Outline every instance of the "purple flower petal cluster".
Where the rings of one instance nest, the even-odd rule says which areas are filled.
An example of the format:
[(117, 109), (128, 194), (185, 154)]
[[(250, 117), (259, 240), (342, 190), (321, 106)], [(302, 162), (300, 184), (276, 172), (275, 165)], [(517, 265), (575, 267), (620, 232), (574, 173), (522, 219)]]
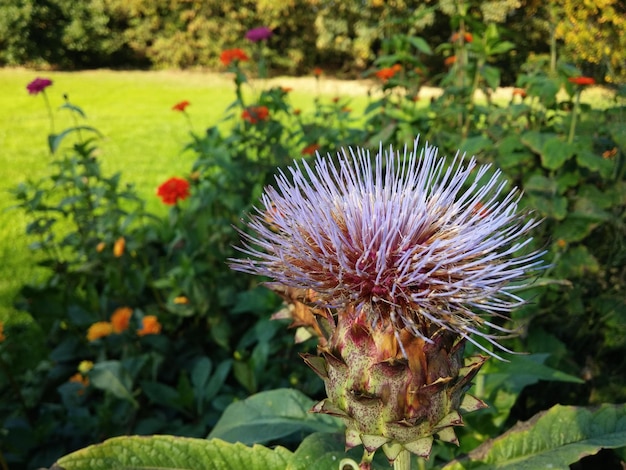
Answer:
[(524, 249), (532, 240), (528, 233), (540, 222), (517, 211), (520, 194), (516, 189), (508, 191), (499, 171), (458, 154), (451, 162), (437, 155), (438, 149), (427, 144), (420, 148), (416, 139), (413, 151), (380, 150), (372, 161), (369, 151), (359, 148), (340, 151), (336, 158), (318, 156), (313, 166), (303, 161), (278, 174), (275, 187), (268, 187), (262, 197), (262, 206), (248, 221), (249, 234), (242, 232), (243, 246), (239, 249), (248, 257), (231, 260), (231, 268), (241, 271), (266, 276), (287, 286), (312, 289), (326, 307), (342, 308), (350, 304), (365, 313), (371, 325), (392, 326), (396, 332), (404, 329), (429, 343), (434, 329), (450, 330), (472, 342), (475, 334), (500, 347), (489, 328), (511, 333), (491, 321), (525, 302), (513, 292), (529, 271), (541, 267), (540, 252)]
[(265, 40), (271, 37), (273, 33), (271, 29), (267, 27), (263, 26), (264, 27), (259, 27), (251, 29), (245, 34), (245, 38), (255, 43), (260, 41)]
[(35, 95), (43, 91), (53, 83), (51, 79), (37, 77), (26, 86), (26, 87), (30, 95)]

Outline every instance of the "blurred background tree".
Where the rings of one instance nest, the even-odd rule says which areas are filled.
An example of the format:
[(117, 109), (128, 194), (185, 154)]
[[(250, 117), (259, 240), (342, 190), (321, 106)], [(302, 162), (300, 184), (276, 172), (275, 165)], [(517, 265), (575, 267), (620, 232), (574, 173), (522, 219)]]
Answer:
[[(498, 66), (515, 71), (530, 58), (558, 50), (560, 60), (574, 64), (599, 81), (611, 83), (623, 82), (626, 76), (626, 5), (620, 0), (599, 0), (594, 2), (521, 0), (491, 1), (463, 0), (364, 0), (360, 3), (331, 0), (293, 0), (281, 2), (264, 0), (0, 0), (0, 65), (12, 65), (74, 69), (103, 67), (112, 68), (218, 68), (220, 51), (227, 48), (247, 46), (244, 35), (247, 30), (259, 26), (270, 27), (275, 34), (268, 41), (267, 58), (272, 73), (305, 74), (318, 65), (347, 77), (354, 77), (370, 67), (392, 34), (419, 35), (435, 46), (446, 41), (462, 25), (470, 32), (480, 33), (487, 24), (497, 23), (503, 36), (516, 44), (517, 48), (499, 59)], [(424, 60), (433, 75), (445, 70), (441, 56)], [(502, 77), (504, 84), (512, 84), (513, 72)]]

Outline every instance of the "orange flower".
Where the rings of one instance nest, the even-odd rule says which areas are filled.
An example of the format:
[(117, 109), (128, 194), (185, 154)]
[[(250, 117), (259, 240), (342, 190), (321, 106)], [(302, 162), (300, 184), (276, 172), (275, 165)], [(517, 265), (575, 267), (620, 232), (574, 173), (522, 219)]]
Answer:
[(184, 305), (189, 303), (189, 299), (185, 296), (178, 296), (173, 300), (174, 304), (180, 305)]
[(567, 242), (563, 239), (558, 239), (556, 242), (556, 243), (558, 247), (563, 249), (564, 248), (567, 246)]
[(514, 88), (512, 92), (512, 95), (515, 96), (520, 96), (523, 98), (527, 96), (526, 90), (522, 88)]
[(101, 321), (95, 323), (90, 326), (87, 332), (86, 338), (90, 341), (94, 341), (100, 338), (105, 337), (113, 333), (113, 325), (109, 322)]
[(70, 377), (68, 381), (74, 383), (78, 383), (85, 387), (89, 386), (89, 380), (88, 378), (83, 376), (79, 371), (72, 376)]
[(185, 200), (189, 195), (189, 182), (185, 179), (174, 177), (172, 177), (160, 185), (157, 189), (157, 196), (160, 197), (163, 203), (169, 205), (176, 204), (180, 200)]
[(375, 75), (384, 82), (394, 77), (396, 73), (400, 71), (402, 68), (400, 64), (395, 64), (393, 66), (381, 69), (376, 72)]
[(577, 85), (581, 86), (592, 85), (596, 83), (594, 79), (590, 77), (582, 76), (578, 77), (572, 77), (568, 78), (568, 81), (576, 85)]
[(313, 74), (317, 77), (321, 76), (323, 74), (323, 70), (319, 67), (315, 67), (313, 70)]
[(120, 237), (115, 241), (114, 245), (113, 250), (114, 257), (118, 258), (122, 256), (125, 250), (125, 246), (126, 242), (124, 237)]
[(315, 143), (314, 143), (305, 147), (302, 151), (302, 155), (314, 155), (317, 150), (319, 150), (320, 146), (319, 144)]
[(106, 247), (106, 243), (105, 242), (101, 242), (96, 245), (96, 251), (99, 253), (103, 251)]
[(183, 112), (185, 111), (186, 107), (187, 107), (191, 104), (190, 102), (185, 100), (186, 101), (182, 101), (176, 104), (172, 107), (172, 110)]
[(127, 307), (122, 307), (115, 310), (111, 316), (111, 321), (113, 332), (118, 334), (128, 329), (130, 321), (132, 314), (132, 309)]
[(618, 150), (617, 147), (612, 148), (614, 149), (607, 150), (602, 153), (602, 157), (605, 159), (609, 159), (615, 156), (616, 155)]
[(4, 334), (4, 326), (2, 322), (0, 322), (0, 342), (3, 342), (6, 338), (6, 336)]
[(225, 50), (221, 53), (220, 58), (221, 61), (224, 66), (228, 66), (234, 61), (248, 61), (249, 58), (244, 51), (238, 48), (231, 49)]
[(281, 91), (286, 94), (287, 93), (288, 93), (294, 90), (292, 89), (294, 88), (288, 87), (281, 87)]
[(473, 41), (473, 37), (470, 32), (466, 32), (461, 36), (459, 32), (455, 32), (451, 37), (451, 42), (460, 42), (461, 37), (462, 37), (465, 43), (470, 43)]
[(142, 318), (142, 327), (137, 333), (139, 336), (143, 336), (153, 334), (160, 334), (162, 327), (158, 320), (156, 316), (152, 315), (148, 315)]
[(252, 124), (256, 124), (260, 121), (264, 121), (269, 119), (269, 109), (265, 106), (251, 106), (243, 110), (242, 119), (246, 120)]
[(444, 61), (444, 65), (448, 66), (449, 67), (453, 65), (456, 61), (456, 56), (448, 56)]

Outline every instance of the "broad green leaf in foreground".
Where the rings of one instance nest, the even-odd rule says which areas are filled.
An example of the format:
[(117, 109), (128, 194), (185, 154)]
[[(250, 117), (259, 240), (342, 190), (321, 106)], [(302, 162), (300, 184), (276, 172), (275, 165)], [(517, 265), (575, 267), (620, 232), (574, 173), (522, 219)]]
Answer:
[(209, 440), (167, 436), (123, 436), (110, 439), (100, 444), (89, 446), (59, 459), (49, 470), (200, 470), (285, 470), (293, 454), (282, 446), (271, 449), (260, 446), (248, 447), (240, 443), (233, 444), (218, 440)]
[(569, 465), (588, 455), (593, 455), (603, 448), (616, 448), (626, 445), (626, 405), (605, 405), (595, 408), (588, 408), (557, 405), (547, 411), (538, 414), (527, 422), (519, 423), (501, 436), (486, 442), (470, 453), (466, 459), (455, 461), (445, 466), (443, 470), (535, 470), (539, 469), (568, 470)]
[(315, 402), (298, 391), (290, 389), (278, 389), (256, 394), (242, 401), (231, 404), (224, 412), (222, 416), (210, 434), (208, 438), (217, 438), (232, 442), (240, 442), (248, 444), (267, 442), (284, 437), (297, 432), (335, 432), (341, 429), (342, 425), (340, 420), (326, 415), (314, 414), (308, 412)]

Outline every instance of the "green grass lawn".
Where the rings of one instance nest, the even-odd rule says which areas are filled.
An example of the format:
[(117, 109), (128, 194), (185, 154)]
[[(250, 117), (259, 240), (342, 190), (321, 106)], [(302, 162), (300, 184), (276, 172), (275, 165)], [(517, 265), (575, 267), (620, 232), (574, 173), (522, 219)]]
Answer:
[[(185, 99), (192, 103), (188, 110), (195, 133), (219, 122), (229, 104), (235, 99), (233, 82), (228, 74), (208, 74), (197, 72), (140, 71), (122, 72), (104, 70), (79, 72), (40, 72), (18, 69), (0, 69), (0, 184), (0, 321), (16, 322), (28, 320), (28, 316), (15, 310), (12, 305), (19, 288), (39, 274), (35, 268), (35, 254), (28, 250), (29, 241), (25, 236), (26, 219), (19, 211), (9, 209), (14, 203), (8, 190), (28, 178), (38, 178), (48, 173), (50, 160), (46, 139), (51, 127), (42, 95), (30, 96), (25, 86), (37, 76), (53, 79), (53, 85), (46, 90), (55, 115), (55, 128), (57, 132), (73, 124), (69, 112), (56, 110), (63, 102), (63, 94), (67, 93), (72, 103), (82, 108), (88, 117), (85, 124), (98, 128), (106, 137), (99, 142), (104, 170), (108, 173), (121, 171), (125, 182), (134, 183), (147, 202), (149, 210), (156, 212), (165, 210), (155, 195), (155, 188), (170, 176), (188, 174), (195, 155), (181, 152), (189, 137), (188, 123), (181, 114), (170, 110), (174, 104)], [(358, 95), (350, 105), (356, 116), (360, 115), (366, 103), (364, 90), (347, 84), (315, 83), (311, 78), (307, 82), (286, 78), (273, 80), (271, 84), (283, 84), (294, 89), (289, 95), (294, 107), (305, 110), (313, 106), (313, 97), (319, 92), (332, 96)], [(256, 89), (267, 85), (256, 83)]]

